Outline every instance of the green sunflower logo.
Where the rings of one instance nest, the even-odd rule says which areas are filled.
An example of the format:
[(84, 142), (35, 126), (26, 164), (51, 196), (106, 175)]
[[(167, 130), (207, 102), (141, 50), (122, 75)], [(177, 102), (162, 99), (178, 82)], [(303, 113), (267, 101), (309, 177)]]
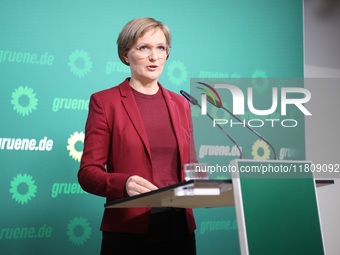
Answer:
[(191, 107), (191, 113), (192, 117), (199, 117), (201, 114), (200, 108), (197, 106), (195, 105)]
[(258, 140), (253, 144), (252, 149), (252, 151), (253, 159), (258, 160), (268, 160), (270, 157), (270, 150), (268, 144), (266, 143), (262, 140)]
[(35, 182), (32, 177), (32, 176), (25, 174), (19, 174), (15, 177), (14, 177), (10, 184), (10, 190), (9, 190), (12, 195), (12, 199), (13, 199), (18, 203), (23, 205), (28, 203), (28, 201), (35, 197), (37, 190), (37, 185), (36, 187)]
[(38, 99), (37, 99), (33, 89), (32, 88), (20, 86), (12, 93), (12, 96), (11, 103), (13, 106), (14, 111), (16, 111), (19, 115), (26, 116), (33, 112), (34, 109), (35, 111), (38, 103)]
[(70, 156), (75, 160), (80, 161), (83, 151), (81, 150), (77, 150), (76, 148), (76, 144), (79, 143), (84, 143), (84, 140), (85, 136), (83, 132), (75, 132), (68, 138), (68, 142), (67, 149), (69, 152), (69, 156)]
[(259, 70), (257, 70), (252, 74), (251, 79), (252, 77), (252, 82), (251, 82), (253, 87), (257, 92), (261, 93), (267, 89), (268, 88), (268, 84), (269, 82), (267, 78), (267, 73), (266, 75), (265, 71)]
[(223, 119), (230, 120), (230, 116), (226, 111), (222, 111), (221, 109), (216, 107), (212, 107), (211, 110), (211, 116), (215, 118), (213, 119)]
[(169, 79), (175, 86), (179, 86), (187, 80), (188, 74), (185, 66), (182, 62), (178, 61), (172, 61), (169, 66), (167, 72)]
[(83, 217), (74, 217), (70, 222), (67, 227), (67, 235), (69, 238), (70, 242), (77, 246), (83, 245), (86, 241), (90, 238), (92, 230), (87, 219)]
[(69, 59), (68, 66), (70, 67), (70, 71), (76, 76), (79, 78), (81, 78), (88, 74), (88, 73), (92, 71), (92, 65), (93, 65), (90, 57), (88, 53), (82, 50), (75, 50), (69, 55)]

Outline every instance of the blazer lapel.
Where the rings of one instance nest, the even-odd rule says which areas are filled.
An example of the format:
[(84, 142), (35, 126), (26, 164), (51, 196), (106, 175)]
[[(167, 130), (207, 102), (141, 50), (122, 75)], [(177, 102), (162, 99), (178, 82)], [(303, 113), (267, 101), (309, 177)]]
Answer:
[(163, 92), (164, 97), (169, 110), (169, 112), (173, 127), (177, 141), (179, 150), (180, 158), (181, 165), (183, 165), (184, 159), (183, 161), (183, 156), (185, 155), (184, 151), (184, 147), (183, 140), (181, 136), (181, 126), (182, 128), (180, 117), (177, 106), (173, 101), (170, 94), (164, 89), (160, 86)]
[(136, 131), (139, 135), (144, 144), (147, 151), (150, 159), (151, 159), (151, 155), (150, 146), (147, 134), (141, 117), (138, 108), (137, 104), (135, 100), (129, 84), (127, 80), (126, 81), (122, 83), (120, 87), (121, 99), (123, 105)]

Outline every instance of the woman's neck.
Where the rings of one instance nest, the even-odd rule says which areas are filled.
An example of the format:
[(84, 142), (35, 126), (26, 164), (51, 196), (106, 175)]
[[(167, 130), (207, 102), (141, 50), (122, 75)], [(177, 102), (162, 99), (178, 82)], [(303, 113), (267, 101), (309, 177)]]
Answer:
[(155, 94), (158, 92), (159, 88), (157, 81), (154, 81), (150, 83), (144, 83), (138, 80), (131, 78), (129, 82), (130, 86), (137, 91), (144, 94), (148, 94), (150, 95)]

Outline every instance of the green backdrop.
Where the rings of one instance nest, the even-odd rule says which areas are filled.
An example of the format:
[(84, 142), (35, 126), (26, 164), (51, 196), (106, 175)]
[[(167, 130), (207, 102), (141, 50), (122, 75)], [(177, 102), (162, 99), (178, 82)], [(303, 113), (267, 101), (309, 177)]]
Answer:
[[(105, 199), (85, 193), (77, 184), (77, 173), (82, 150), (89, 97), (93, 92), (117, 85), (129, 75), (129, 69), (121, 63), (117, 55), (116, 40), (119, 32), (124, 24), (135, 17), (150, 16), (162, 21), (170, 27), (173, 35), (172, 51), (160, 81), (166, 88), (178, 92), (182, 89), (190, 91), (190, 78), (252, 78), (260, 92), (266, 91), (263, 81), (268, 78), (289, 78), (303, 77), (303, 20), (302, 1), (259, 0), (165, 1), (84, 1), (22, 1), (2, 1), (0, 21), (0, 98), (2, 115), (0, 129), (0, 254), (99, 254), (101, 235), (99, 229)], [(234, 207), (222, 208), (196, 209), (198, 254), (239, 254), (237, 231)], [(281, 159), (304, 159), (304, 136), (303, 127), (288, 140), (274, 132), (268, 136), (277, 147)], [(197, 152), (202, 151), (202, 146), (213, 145), (233, 146), (226, 138), (207, 136), (206, 127), (196, 131)], [(259, 143), (252, 147), (257, 140), (243, 135), (234, 130), (234, 136), (242, 136), (244, 140), (240, 140), (247, 156), (251, 157), (266, 152), (265, 146)], [(233, 155), (204, 154), (199, 160), (211, 163), (226, 164), (237, 156)]]

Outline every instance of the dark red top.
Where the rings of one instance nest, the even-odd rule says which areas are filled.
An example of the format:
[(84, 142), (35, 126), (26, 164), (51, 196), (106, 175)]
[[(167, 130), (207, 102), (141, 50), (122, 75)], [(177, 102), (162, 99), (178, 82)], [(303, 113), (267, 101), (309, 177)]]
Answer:
[(152, 95), (143, 94), (133, 89), (134, 96), (147, 133), (150, 145), (154, 185), (160, 188), (174, 184), (179, 182), (180, 178), (179, 175), (180, 171), (179, 160), (179, 154), (177, 142), (167, 106), (166, 105), (161, 89), (160, 88), (156, 94)]

